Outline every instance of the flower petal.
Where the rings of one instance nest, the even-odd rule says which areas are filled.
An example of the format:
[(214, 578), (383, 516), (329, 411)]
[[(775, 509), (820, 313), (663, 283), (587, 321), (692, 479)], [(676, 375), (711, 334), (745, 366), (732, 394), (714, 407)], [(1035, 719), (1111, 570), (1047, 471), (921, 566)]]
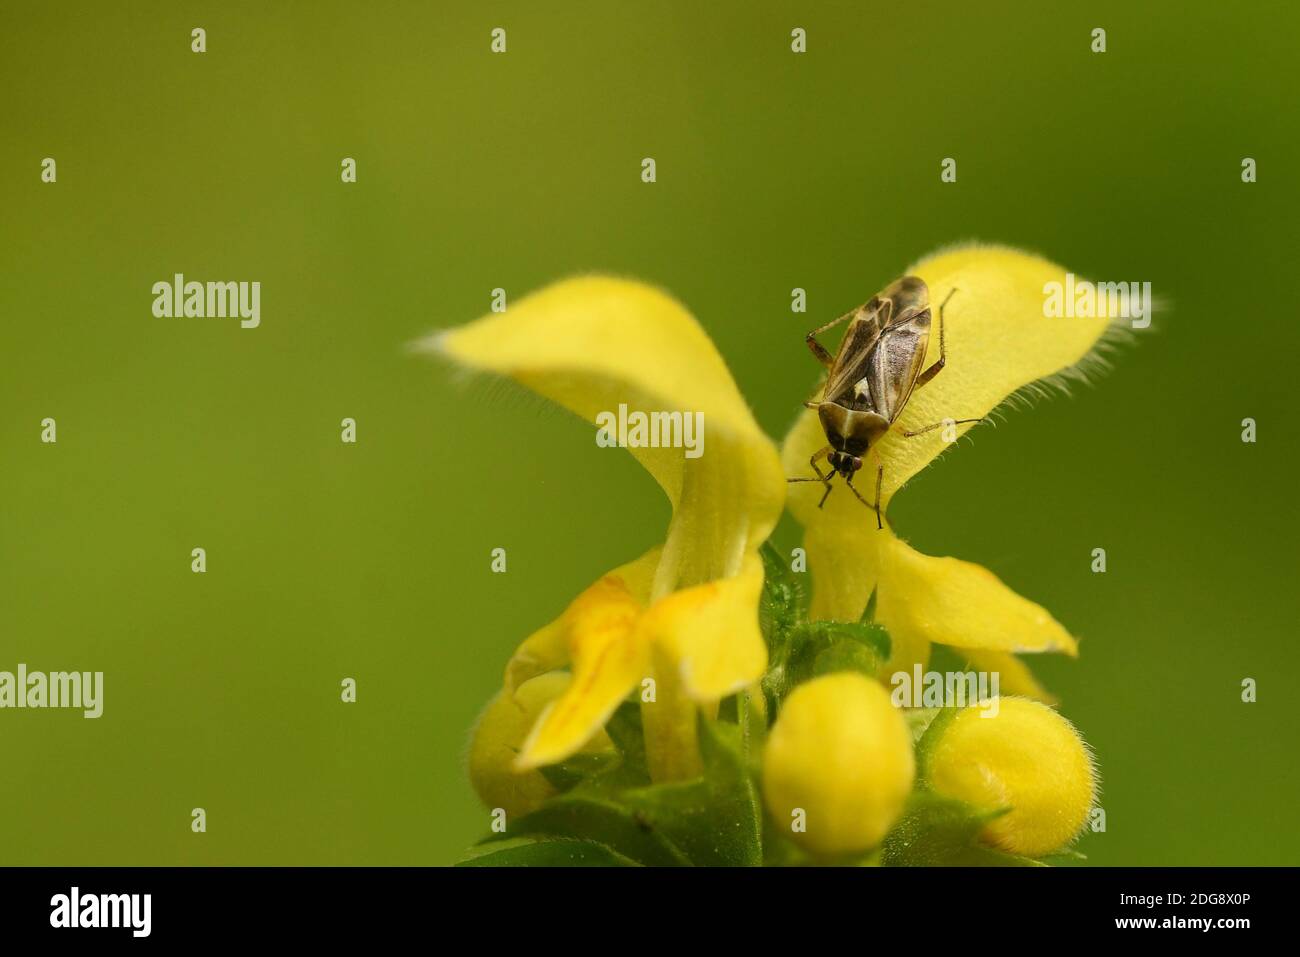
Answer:
[(767, 665), (766, 647), (760, 630), (757, 607), (763, 580), (762, 560), (753, 552), (747, 555), (739, 575), (680, 590), (655, 602), (642, 619), (641, 627), (647, 638), (669, 661), (675, 663), (684, 692), (694, 701), (712, 703), (740, 690), (762, 677)]
[(877, 617), (894, 639), (909, 643), (922, 641), (958, 647), (1010, 652), (1061, 652), (1077, 655), (1077, 643), (1045, 609), (1013, 592), (988, 570), (976, 564), (949, 557), (935, 558), (919, 553), (891, 534), (881, 556)]
[(560, 697), (544, 711), (525, 743), (515, 766), (521, 770), (561, 761), (585, 745), (599, 730), (635, 684), (649, 671), (650, 647), (638, 634), (637, 624), (643, 607), (621, 578), (611, 574), (590, 587), (572, 603), (561, 618), (572, 663), (573, 679)]
[[(1111, 325), (1112, 316), (1049, 318), (1044, 315), (1045, 285), (1065, 281), (1066, 269), (1040, 257), (999, 246), (967, 246), (933, 254), (908, 270), (927, 282), (931, 297), (937, 304), (955, 290), (944, 312), (948, 362), (934, 380), (914, 394), (896, 426), (880, 447), (886, 463), (885, 499), (944, 450), (943, 429), (906, 439), (901, 433), (941, 421), (985, 416), (1013, 393), (1031, 383), (1075, 366), (1087, 357)], [(939, 358), (938, 335), (932, 333), (926, 365)], [(937, 307), (932, 326), (937, 334)]]
[(661, 548), (656, 547), (638, 558), (611, 571), (577, 598), (560, 617), (530, 635), (515, 651), (506, 667), (504, 685), (508, 691), (512, 691), (525, 681), (546, 672), (567, 666), (571, 659), (569, 626), (574, 608), (588, 607), (592, 602), (590, 595), (593, 591), (600, 595), (609, 594), (611, 589), (622, 589), (642, 606), (648, 602), (653, 578), (660, 561)]
[[(943, 428), (906, 439), (902, 433), (948, 419), (984, 417), (1008, 396), (1046, 377), (1079, 372), (1110, 326), (1111, 318), (1048, 318), (1044, 316), (1045, 285), (1065, 280), (1064, 270), (1046, 260), (1005, 247), (971, 245), (933, 254), (908, 271), (926, 281), (935, 311), (925, 365), (930, 366), (939, 356), (937, 304), (956, 289), (944, 312), (947, 359), (944, 369), (929, 383), (914, 393), (894, 426), (872, 451), (857, 483), (864, 497), (873, 501), (876, 462), (883, 463), (882, 513), (898, 488), (945, 449)], [(814, 576), (813, 617), (857, 620), (878, 580), (882, 557), (893, 550), (893, 536), (877, 529), (875, 510), (865, 506), (837, 480), (824, 508), (817, 507), (825, 489), (817, 482), (791, 485), (788, 506), (806, 529), (805, 544)], [(808, 458), (828, 443), (815, 410), (805, 410), (796, 420), (782, 446), (783, 463), (790, 477), (812, 476)], [(891, 664), (924, 659), (931, 630), (906, 627), (896, 636)], [(961, 619), (954, 619), (950, 636), (939, 639), (953, 645), (962, 633)], [(962, 647), (977, 646), (969, 639)]]
[(893, 535), (888, 526), (883, 530), (875, 530), (873, 519), (871, 533), (867, 534), (855, 526), (830, 522), (816, 522), (808, 525), (803, 542), (814, 584), (808, 615), (814, 620), (856, 621), (861, 617), (872, 593), (878, 585), (882, 548)]
[(660, 596), (676, 588), (737, 573), (746, 550), (755, 549), (773, 529), (785, 499), (784, 475), (774, 447), (755, 422), (721, 357), (694, 318), (670, 296), (645, 284), (606, 277), (585, 277), (559, 282), (521, 300), (502, 314), (491, 314), (465, 326), (439, 335), (424, 345), (468, 367), (508, 376), (595, 424), (602, 412), (683, 413), (682, 439), (687, 415), (702, 414), (704, 429), (698, 457), (687, 457), (683, 448), (631, 448), (632, 454), (649, 470), (673, 503), (674, 514), (654, 591)]

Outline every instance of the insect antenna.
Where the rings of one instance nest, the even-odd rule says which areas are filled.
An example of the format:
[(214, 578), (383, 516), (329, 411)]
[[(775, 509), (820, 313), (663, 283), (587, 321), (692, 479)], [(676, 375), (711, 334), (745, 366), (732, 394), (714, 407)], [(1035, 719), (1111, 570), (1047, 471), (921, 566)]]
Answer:
[(821, 508), (829, 495), (832, 487), (830, 483), (835, 473), (829, 475), (824, 477), (812, 478), (799, 477), (786, 479), (788, 483), (820, 482), (825, 486), (826, 490), (822, 498), (819, 503), (818, 508)]

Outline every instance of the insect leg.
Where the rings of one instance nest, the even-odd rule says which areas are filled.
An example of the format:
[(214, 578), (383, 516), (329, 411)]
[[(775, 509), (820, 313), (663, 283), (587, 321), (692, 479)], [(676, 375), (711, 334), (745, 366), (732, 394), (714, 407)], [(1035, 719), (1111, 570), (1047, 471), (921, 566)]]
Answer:
[(970, 419), (950, 420), (946, 420), (926, 426), (922, 428), (903, 432), (904, 437), (913, 437), (919, 435), (924, 434), (949, 424), (954, 425), (984, 422), (984, 418), (968, 418)]
[(883, 479), (883, 463), (878, 465), (876, 485), (876, 499), (875, 503), (869, 503), (853, 485), (851, 475), (846, 479), (846, 483), (858, 499), (863, 504), (874, 509), (876, 513), (878, 530), (882, 529), (883, 525), (880, 510), (881, 491)]
[(812, 482), (817, 481), (827, 485), (835, 473), (827, 475), (823, 474), (817, 465), (817, 461), (832, 451), (832, 445), (827, 445), (813, 454), (810, 458), (809, 463), (811, 467), (816, 474), (817, 478), (795, 478), (787, 479), (787, 482)]
[(812, 478), (795, 478), (787, 479), (788, 483), (820, 482), (825, 486), (825, 491), (818, 505), (819, 509), (823, 507), (833, 488), (831, 481), (833, 474), (822, 479)]
[(793, 478), (787, 479), (787, 483), (814, 482), (821, 482), (825, 487), (825, 491), (818, 505), (819, 509), (823, 506), (832, 489), (831, 480), (836, 473), (833, 471), (828, 474), (823, 474), (817, 465), (817, 460), (829, 454), (833, 449), (832, 445), (827, 445), (813, 454), (808, 462), (818, 477), (814, 478)]
[(921, 373), (917, 380), (914, 388), (918, 389), (933, 379), (944, 368), (946, 361), (946, 347), (945, 330), (943, 318), (944, 308), (957, 290), (953, 288), (939, 307), (939, 316), (938, 321), (939, 327), (940, 357), (932, 366)]
[(809, 348), (822, 364), (828, 368), (832, 367), (834, 363), (834, 356), (825, 349), (815, 338), (819, 334), (828, 330), (850, 318), (857, 313), (856, 309), (808, 333), (804, 339)]
[(826, 490), (819, 502), (818, 508), (821, 509), (831, 492), (833, 487), (828, 479), (825, 484)]
[(828, 444), (810, 457), (809, 463), (813, 470), (821, 480), (828, 482), (833, 474), (824, 476), (816, 464), (818, 459), (829, 455), (832, 450), (832, 446)]

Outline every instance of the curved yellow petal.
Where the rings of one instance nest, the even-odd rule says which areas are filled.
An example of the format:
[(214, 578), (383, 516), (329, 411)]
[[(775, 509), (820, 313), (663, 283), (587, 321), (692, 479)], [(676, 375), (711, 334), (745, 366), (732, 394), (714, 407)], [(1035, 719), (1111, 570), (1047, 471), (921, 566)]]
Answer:
[(815, 586), (809, 614), (813, 619), (854, 620), (860, 617), (874, 589), (877, 593), (876, 619), (891, 633), (891, 656), (882, 668), (882, 676), (927, 663), (932, 642), (958, 647), (969, 657), (1003, 652), (998, 668), (984, 668), (1002, 672), (1006, 691), (1050, 701), (1051, 697), (1035, 681), (1027, 668), (1009, 652), (1077, 651), (1077, 643), (1045, 609), (1011, 591), (986, 568), (953, 558), (933, 558), (919, 553), (895, 536), (890, 528), (875, 530), (874, 523), (869, 533), (823, 522), (806, 529), (804, 543)]
[(988, 570), (976, 564), (949, 557), (937, 558), (923, 555), (890, 534), (880, 565), (876, 615), (895, 641), (940, 643), (963, 649), (970, 648), (1009, 652), (1061, 652), (1077, 655), (1077, 642), (1045, 609), (1013, 592)]
[[(944, 428), (907, 438), (902, 433), (945, 420), (984, 417), (1010, 395), (1048, 377), (1079, 376), (1113, 320), (1104, 313), (1094, 318), (1047, 318), (1044, 311), (1047, 284), (1065, 281), (1065, 270), (1044, 259), (1006, 247), (971, 245), (934, 253), (907, 271), (927, 281), (931, 302), (936, 305), (956, 289), (943, 314), (947, 347), (946, 366), (932, 381), (914, 393), (893, 427), (871, 452), (856, 484), (865, 498), (873, 501), (876, 464), (883, 464), (882, 513), (898, 489), (946, 448)], [(790, 485), (789, 508), (806, 528), (806, 545), (814, 578), (812, 613), (816, 617), (850, 620), (859, 618), (878, 579), (880, 564), (893, 548), (893, 535), (877, 529), (875, 510), (865, 506), (835, 478), (835, 488), (822, 509), (817, 507), (824, 490), (817, 482)], [(810, 456), (828, 443), (815, 411), (800, 413), (783, 443), (782, 460), (789, 477), (811, 477)], [(908, 645), (894, 658), (918, 660), (928, 642), (922, 628), (893, 638)], [(925, 365), (939, 358), (938, 317), (936, 308)], [(958, 435), (972, 427), (958, 426)]]
[(533, 633), (516, 649), (505, 669), (504, 684), (507, 691), (512, 691), (525, 681), (543, 673), (567, 666), (571, 659), (569, 623), (575, 608), (581, 609), (590, 605), (589, 591), (605, 595), (614, 583), (642, 606), (648, 602), (655, 572), (660, 562), (661, 548), (655, 547), (636, 559), (609, 572), (586, 592), (579, 596), (560, 617)]
[(631, 689), (649, 671), (650, 647), (638, 633), (637, 624), (643, 607), (622, 578), (610, 574), (589, 588), (569, 606), (562, 618), (574, 678), (561, 696), (543, 712), (523, 747), (515, 766), (521, 770), (559, 762), (584, 746), (596, 734)]
[[(984, 417), (1008, 397), (1029, 384), (1075, 367), (1093, 351), (1116, 318), (1104, 314), (1093, 317), (1049, 318), (1043, 313), (1048, 283), (1065, 283), (1066, 269), (1047, 260), (1008, 247), (975, 245), (937, 252), (907, 270), (926, 281), (933, 299), (940, 303), (955, 289), (944, 312), (947, 347), (947, 364), (932, 382), (914, 393), (895, 427), (880, 444), (886, 467), (884, 501), (946, 448), (942, 429), (907, 439), (901, 433), (945, 420)], [(936, 311), (926, 364), (937, 360), (939, 352)]]
[(784, 503), (785, 479), (775, 448), (757, 425), (719, 354), (696, 320), (673, 298), (649, 285), (608, 277), (582, 277), (556, 283), (519, 301), (502, 314), (493, 314), (433, 338), (425, 346), (471, 368), (508, 376), (597, 425), (602, 414), (681, 414), (678, 442), (686, 439), (685, 422), (699, 413), (703, 418), (702, 444), (695, 445), (689, 458), (684, 447), (629, 449), (654, 477), (673, 503), (674, 513), (654, 590), (659, 596), (679, 587), (736, 574), (747, 550), (757, 548), (774, 526)]
[(640, 625), (646, 637), (675, 666), (684, 692), (694, 701), (710, 703), (737, 692), (760, 678), (766, 670), (767, 654), (758, 619), (758, 601), (764, 578), (762, 560), (754, 553), (747, 554), (739, 575), (680, 590), (657, 601), (645, 614)]

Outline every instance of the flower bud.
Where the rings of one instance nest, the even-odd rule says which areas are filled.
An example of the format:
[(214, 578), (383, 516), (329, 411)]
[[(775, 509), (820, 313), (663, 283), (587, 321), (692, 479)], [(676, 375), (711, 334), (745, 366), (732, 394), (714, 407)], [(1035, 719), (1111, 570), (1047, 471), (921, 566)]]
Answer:
[[(566, 671), (552, 671), (522, 682), (512, 695), (507, 689), (497, 693), (483, 711), (473, 732), (468, 764), (470, 781), (477, 794), (490, 808), (503, 808), (509, 818), (521, 817), (537, 808), (556, 791), (543, 774), (536, 770), (520, 772), (512, 767), (524, 741), (545, 708), (563, 693), (572, 678)], [(614, 746), (602, 728), (583, 749), (583, 753), (598, 753), (611, 750)]]
[(817, 678), (798, 686), (787, 698), (768, 737), (763, 760), (763, 786), (766, 805), (780, 827), (789, 829), (792, 838), (812, 853), (828, 856), (860, 853), (877, 845), (900, 815), (915, 778), (912, 739), (903, 715), (891, 704), (888, 693), (878, 682), (854, 672), (841, 672)]
[(935, 723), (922, 740), (919, 751), (922, 778), (933, 791), (987, 809), (1010, 807), (1010, 811), (988, 823), (980, 835), (983, 841), (1009, 853), (1037, 857), (1056, 851), (1071, 842), (1085, 823), (1095, 796), (1095, 773), (1089, 749), (1069, 721), (1048, 706), (1026, 698), (1001, 697), (995, 710), (983, 704), (969, 707)]

